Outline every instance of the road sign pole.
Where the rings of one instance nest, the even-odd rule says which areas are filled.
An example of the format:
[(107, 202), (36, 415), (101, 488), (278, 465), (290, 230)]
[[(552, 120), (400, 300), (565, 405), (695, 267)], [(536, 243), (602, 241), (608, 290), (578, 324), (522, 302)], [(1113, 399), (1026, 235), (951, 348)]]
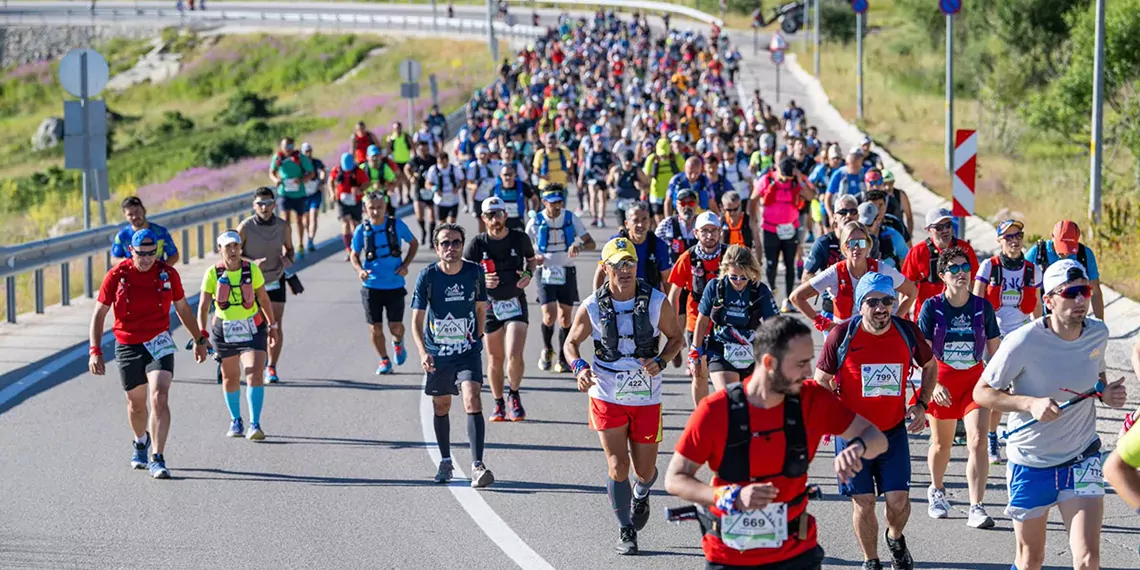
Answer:
[(975, 194), (976, 182), (978, 138), (976, 130), (956, 130), (955, 135), (954, 160), (952, 179), (952, 214), (958, 222), (956, 236), (960, 239), (964, 239), (966, 231), (966, 222), (968, 217), (975, 213)]
[(776, 65), (776, 102), (778, 103), (780, 102), (781, 84), (781, 69), (782, 65)]
[[(84, 229), (91, 229), (91, 214), (90, 203), (91, 195), (90, 186), (94, 175), (90, 170), (90, 145), (88, 91), (87, 87), (88, 79), (87, 53), (83, 52), (80, 56), (80, 88), (81, 92), (80, 101), (82, 110), (83, 132), (83, 148), (84, 162), (82, 170), (82, 184)], [(84, 290), (86, 298), (94, 298), (94, 276), (93, 257), (89, 256), (85, 259)]]
[(808, 21), (811, 17), (811, 13), (808, 9), (806, 2), (803, 9), (804, 21), (801, 30), (801, 51), (806, 54), (808, 42), (807, 40), (808, 34)]
[(856, 14), (857, 50), (857, 67), (856, 71), (857, 81), (857, 118), (861, 120), (864, 118), (864, 91), (863, 68), (863, 38), (864, 16), (861, 12)]
[(954, 79), (953, 62), (953, 15), (948, 13), (945, 17), (946, 21), (946, 76), (945, 80), (946, 114), (945, 138), (946, 158), (946, 167), (948, 172), (953, 177), (954, 169), (954, 88), (953, 83)]
[(754, 55), (758, 54), (759, 36), (759, 29), (754, 26), (753, 29), (754, 33), (753, 35), (753, 39)]
[(821, 59), (820, 48), (821, 50), (820, 23), (820, 0), (814, 0), (814, 16), (813, 20), (814, 32), (813, 34), (814, 38), (814, 76), (818, 79), (820, 75)]
[(494, 14), (493, 4), (496, 0), (487, 0), (487, 18), (488, 38), (492, 62), (493, 67), (497, 65), (499, 58), (498, 47), (493, 24)]
[(1103, 120), (1105, 25), (1105, 0), (1097, 0), (1096, 7), (1094, 74), (1093, 97), (1090, 179), (1089, 215), (1094, 222), (1099, 223), (1101, 218), (1101, 185)]

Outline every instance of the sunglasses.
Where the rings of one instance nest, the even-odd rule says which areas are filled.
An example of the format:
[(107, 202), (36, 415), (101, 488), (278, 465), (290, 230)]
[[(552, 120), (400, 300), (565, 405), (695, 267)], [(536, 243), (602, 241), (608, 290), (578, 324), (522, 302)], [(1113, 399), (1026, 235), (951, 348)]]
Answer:
[(462, 247), (463, 243), (463, 239), (455, 239), (453, 240), (444, 240), (438, 242), (438, 247), (444, 249), (457, 248)]
[(736, 282), (741, 282), (748, 281), (747, 275), (739, 275), (729, 274), (725, 276), (731, 281)]
[(858, 210), (851, 208), (846, 208), (837, 210), (837, 214), (841, 216), (849, 216), (858, 214)]
[(895, 305), (896, 299), (892, 297), (885, 297), (881, 298), (864, 299), (864, 305), (872, 309), (880, 307), (889, 308)]
[(1002, 235), (1002, 239), (1009, 241), (1013, 241), (1022, 240), (1024, 236), (1024, 232), (1018, 232)]
[(262, 207), (269, 207), (275, 205), (276, 202), (273, 200), (259, 200), (255, 202), (255, 206)]
[(502, 210), (497, 210), (493, 211), (487, 212), (482, 213), (482, 217), (489, 219), (493, 219), (499, 217), (506, 218), (506, 212)]
[(140, 250), (136, 249), (132, 252), (140, 257), (151, 257), (157, 255), (157, 249), (145, 250)]
[(616, 263), (607, 263), (605, 264), (616, 271), (620, 271), (629, 270), (637, 266), (635, 262), (629, 259), (624, 259)]
[(697, 200), (682, 200), (684, 201), (679, 201), (679, 205), (682, 206), (696, 206), (697, 202)]
[(952, 265), (947, 266), (945, 272), (952, 275), (956, 275), (960, 273), (969, 273), (971, 269), (971, 266), (969, 262), (960, 264)]
[(1060, 290), (1056, 290), (1052, 293), (1063, 298), (1072, 300), (1080, 297), (1087, 298), (1091, 296), (1091, 286), (1087, 285), (1079, 285), (1075, 286), (1071, 286)]
[(867, 239), (851, 239), (846, 242), (848, 248), (867, 248), (869, 244)]
[(739, 206), (737, 207), (725, 208), (725, 211), (728, 212), (736, 212), (740, 211), (740, 207)]
[(952, 222), (946, 221), (930, 226), (930, 229), (937, 231), (943, 231), (948, 230), (952, 228)]

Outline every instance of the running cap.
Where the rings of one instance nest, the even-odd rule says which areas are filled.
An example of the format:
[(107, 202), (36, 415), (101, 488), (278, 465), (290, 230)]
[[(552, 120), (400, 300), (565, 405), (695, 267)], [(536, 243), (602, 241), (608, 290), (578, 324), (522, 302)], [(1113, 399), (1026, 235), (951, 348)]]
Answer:
[(346, 152), (341, 155), (340, 164), (342, 170), (351, 170), (355, 168), (355, 163), (354, 158), (352, 154)]
[(216, 242), (218, 247), (224, 247), (227, 245), (236, 243), (241, 244), (241, 238), (238, 232), (233, 230), (229, 230), (219, 235)]
[(674, 133), (670, 135), (669, 140), (671, 142), (681, 142), (683, 141), (682, 136), (678, 133)]
[(1078, 252), (1081, 234), (1081, 230), (1077, 224), (1070, 220), (1061, 220), (1054, 226), (1052, 234), (1052, 239), (1055, 251), (1061, 256), (1067, 256)]
[(839, 146), (832, 144), (828, 149), (827, 155), (829, 159), (843, 158), (842, 153)]
[(860, 223), (868, 226), (874, 223), (878, 214), (878, 207), (873, 203), (868, 201), (863, 203), (858, 206), (858, 219)]
[(367, 156), (369, 157), (376, 156), (380, 154), (380, 148), (376, 145), (370, 145), (367, 149)]
[(928, 229), (944, 220), (951, 219), (953, 218), (952, 212), (948, 209), (944, 208), (937, 208), (927, 212), (925, 219), (925, 228)]
[(858, 310), (862, 305), (864, 299), (869, 293), (878, 292), (893, 298), (897, 296), (894, 286), (893, 279), (885, 275), (874, 272), (867, 272), (859, 281), (855, 291), (855, 309)]
[(629, 238), (621, 237), (617, 237), (606, 243), (602, 250), (600, 263), (615, 263), (627, 259), (636, 262), (638, 258), (634, 244)]
[(1007, 219), (999, 223), (996, 228), (997, 236), (1000, 237), (1016, 230), (1024, 230), (1024, 224), (1020, 221), (1011, 219)]
[(690, 188), (686, 188), (678, 191), (676, 198), (678, 202), (689, 200), (697, 200), (698, 196), (696, 192)]
[(866, 135), (860, 140), (860, 145), (868, 145), (872, 143), (872, 138)]
[(848, 157), (863, 157), (863, 150), (859, 147), (852, 147), (848, 152)]
[(303, 142), (300, 148), (302, 152), (308, 152), (313, 150), (311, 144), (307, 142)]
[(158, 241), (157, 234), (152, 229), (146, 228), (134, 232), (131, 241), (131, 246), (134, 248), (145, 245), (156, 245)]
[(694, 225), (694, 229), (701, 228), (710, 225), (720, 228), (722, 224), (720, 219), (713, 211), (707, 211), (700, 214), (697, 218)]
[(499, 196), (492, 196), (482, 201), (482, 213), (501, 211), (505, 211), (505, 203)]
[(488, 154), (489, 151), (487, 146), (481, 144), (476, 147), (475, 151), (476, 155), (484, 155)]
[(1045, 272), (1043, 279), (1043, 292), (1047, 295), (1061, 286), (1070, 282), (1081, 279), (1088, 279), (1086, 268), (1076, 260), (1068, 259), (1063, 259), (1050, 265)]
[(552, 189), (542, 192), (541, 199), (546, 202), (560, 202), (564, 200), (564, 192), (560, 189)]
[(882, 170), (882, 176), (884, 183), (890, 182), (894, 182), (895, 180), (893, 173), (889, 170)]
[(628, 149), (624, 151), (622, 156), (623, 160), (631, 162), (635, 159), (635, 155), (634, 151)]

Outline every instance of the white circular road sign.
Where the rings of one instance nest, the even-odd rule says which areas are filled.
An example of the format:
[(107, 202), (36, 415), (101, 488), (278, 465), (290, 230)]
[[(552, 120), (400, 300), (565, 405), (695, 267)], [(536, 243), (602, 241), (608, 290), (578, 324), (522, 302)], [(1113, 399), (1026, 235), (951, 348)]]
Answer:
[(62, 60), (59, 67), (59, 80), (64, 89), (74, 97), (84, 97), (83, 72), (83, 60), (86, 59), (86, 97), (96, 97), (103, 89), (109, 80), (109, 69), (106, 61), (101, 54), (91, 49), (82, 48), (71, 50)]

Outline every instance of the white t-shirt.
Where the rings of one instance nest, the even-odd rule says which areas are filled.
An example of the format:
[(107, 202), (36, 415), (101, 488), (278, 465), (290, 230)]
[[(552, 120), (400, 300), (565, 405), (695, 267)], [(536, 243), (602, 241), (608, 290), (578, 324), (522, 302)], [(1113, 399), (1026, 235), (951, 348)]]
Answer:
[(436, 205), (447, 207), (459, 205), (459, 190), (465, 179), (462, 169), (453, 164), (449, 164), (446, 168), (435, 165), (430, 167), (425, 177), (426, 181), (434, 185), (435, 189), (441, 191), (434, 196), (433, 200)]
[[(1001, 305), (994, 308), (1000, 332), (1003, 338), (1011, 332), (1032, 320), (1032, 315), (1027, 315), (1020, 310), (1021, 294), (1024, 278), (1024, 269), (1011, 270), (1003, 267), (1001, 271), (1002, 285)], [(980, 261), (980, 266), (975, 279), (988, 286), (992, 268), (992, 257)], [(1042, 283), (1043, 273), (1034, 263), (1034, 287), (1040, 287)]]
[(497, 160), (488, 161), (486, 164), (480, 164), (477, 160), (469, 163), (464, 174), (467, 180), (479, 183), (474, 196), (476, 201), (481, 201), (489, 197), (499, 174), (500, 166)]
[[(650, 377), (644, 370), (640, 360), (631, 356), (625, 356), (615, 362), (594, 362), (592, 368), (598, 380), (588, 391), (590, 397), (611, 403), (633, 406), (646, 406), (660, 404), (662, 378), (660, 374)], [(633, 310), (636, 298), (625, 301), (613, 301), (613, 307), (617, 314), (618, 350), (624, 354), (632, 354), (635, 350)], [(604, 329), (600, 321), (597, 300), (593, 292), (581, 302), (586, 309), (592, 326), (591, 338), (600, 342)], [(649, 314), (654, 336), (660, 336), (659, 319), (665, 295), (656, 289), (652, 289), (650, 299)], [(647, 380), (649, 385), (643, 386)]]
[[(838, 289), (839, 281), (837, 273), (837, 264), (831, 266), (814, 276), (809, 283), (819, 294), (829, 290), (833, 296), (838, 294)], [(896, 289), (905, 281), (905, 277), (894, 268), (879, 262), (878, 272), (891, 278)], [(855, 279), (852, 285), (853, 291), (858, 285), (860, 279)]]
[[(574, 228), (574, 235), (579, 238), (587, 233), (586, 227), (574, 214), (564, 209), (556, 218), (546, 218), (549, 229), (546, 252), (539, 251), (539, 230), (536, 222), (537, 217), (528, 220), (525, 230), (535, 245), (535, 251), (545, 256), (544, 266), (550, 266), (569, 267), (574, 265), (567, 252), (568, 248), (565, 237), (566, 232), (562, 229), (566, 223), (566, 216), (570, 216), (570, 221)], [(544, 210), (542, 215), (546, 215)]]

